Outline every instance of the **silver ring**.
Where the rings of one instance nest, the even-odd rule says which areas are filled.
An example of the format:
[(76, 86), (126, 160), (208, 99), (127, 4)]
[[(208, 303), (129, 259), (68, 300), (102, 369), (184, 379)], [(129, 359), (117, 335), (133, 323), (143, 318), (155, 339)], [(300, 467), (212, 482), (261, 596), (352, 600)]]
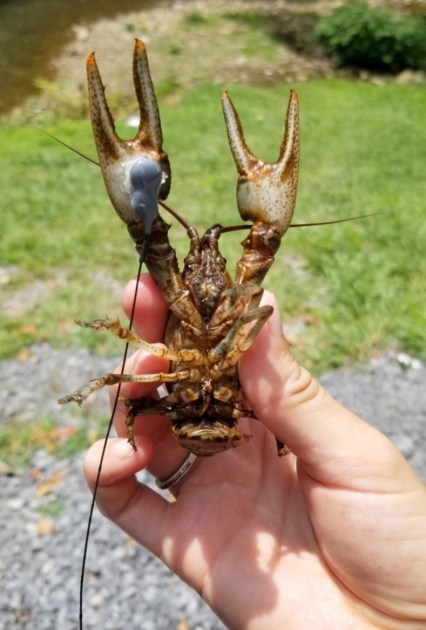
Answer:
[(167, 478), (163, 480), (156, 479), (156, 485), (162, 490), (168, 489), (180, 481), (189, 471), (197, 460), (197, 456), (193, 453), (189, 453), (189, 454), (182, 464), (172, 475)]

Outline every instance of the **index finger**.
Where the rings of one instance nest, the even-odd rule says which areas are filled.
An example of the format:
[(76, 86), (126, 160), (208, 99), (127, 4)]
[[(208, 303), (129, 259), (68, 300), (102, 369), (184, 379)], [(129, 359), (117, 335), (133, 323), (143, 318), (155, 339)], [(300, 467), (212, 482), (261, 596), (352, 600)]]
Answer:
[(149, 273), (145, 273), (140, 276), (139, 283), (136, 277), (129, 281), (123, 292), (122, 302), (123, 308), (129, 318), (130, 318), (134, 300), (135, 291), (137, 290), (137, 296), (133, 324), (134, 331), (145, 340), (151, 343), (162, 342), (164, 337), (165, 328), (169, 314), (169, 307)]

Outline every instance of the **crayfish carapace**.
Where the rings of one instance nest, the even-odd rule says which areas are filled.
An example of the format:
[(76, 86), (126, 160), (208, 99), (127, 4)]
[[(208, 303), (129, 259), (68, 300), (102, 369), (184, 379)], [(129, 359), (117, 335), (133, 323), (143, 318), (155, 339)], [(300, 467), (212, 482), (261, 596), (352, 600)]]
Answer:
[[(252, 222), (233, 281), (226, 269), (226, 262), (219, 251), (218, 240), (225, 228), (213, 224), (200, 239), (196, 230), (182, 219), (190, 240), (190, 249), (180, 273), (176, 254), (168, 239), (169, 227), (158, 213), (158, 203), (167, 208), (163, 201), (170, 191), (171, 171), (167, 154), (163, 151), (161, 123), (144, 44), (136, 39), (133, 61), (134, 83), (140, 110), (140, 126), (135, 138), (126, 142), (117, 137), (93, 53), (88, 57), (87, 65), (91, 118), (101, 169), (110, 199), (116, 211), (126, 224), (139, 252), (144, 251), (146, 265), (168, 304), (171, 311), (165, 335), (166, 349), (151, 345), (114, 320), (96, 320), (79, 324), (98, 330), (108, 330), (133, 344), (170, 361), (170, 372), (147, 375), (109, 374), (91, 381), (88, 386), (64, 398), (60, 402), (75, 401), (81, 405), (94, 390), (120, 382), (167, 382), (168, 394), (159, 400), (148, 398), (125, 401), (129, 409), (127, 420), (129, 440), (133, 443), (133, 424), (137, 415), (151, 413), (168, 416), (179, 444), (197, 455), (211, 455), (237, 445), (250, 437), (239, 433), (238, 418), (255, 416), (248, 408), (238, 378), (238, 360), (250, 346), (272, 311), (272, 306), (259, 306), (263, 291), (261, 283), (273, 261), (281, 240), (291, 223), (296, 199), (299, 157), (298, 95), (291, 90), (286, 119), (285, 132), (278, 160), (272, 164), (257, 159), (246, 145), (238, 115), (226, 92), (221, 98), (230, 147), (238, 170), (237, 198), (238, 210), (243, 220)], [(287, 451), (280, 445), (280, 455)]]

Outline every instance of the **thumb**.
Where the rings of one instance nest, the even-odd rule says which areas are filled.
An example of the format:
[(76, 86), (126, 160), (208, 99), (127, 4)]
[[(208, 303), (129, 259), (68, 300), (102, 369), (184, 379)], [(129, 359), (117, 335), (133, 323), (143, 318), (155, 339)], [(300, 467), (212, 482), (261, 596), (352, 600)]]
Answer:
[[(252, 346), (240, 360), (239, 373), (243, 389), (257, 418), (273, 433), (278, 440), (289, 446), (307, 473), (321, 483), (355, 486), (359, 489), (371, 489), (372, 478), (378, 482), (377, 491), (388, 486), (389, 476), (396, 478), (396, 468), (409, 467), (395, 446), (381, 433), (344, 407), (322, 388), (307, 370), (299, 365), (291, 353), (282, 333), (282, 325), (276, 300), (271, 294), (265, 294), (265, 301), (274, 307), (274, 313), (259, 334)], [(406, 477), (402, 474), (399, 482), (404, 483)]]

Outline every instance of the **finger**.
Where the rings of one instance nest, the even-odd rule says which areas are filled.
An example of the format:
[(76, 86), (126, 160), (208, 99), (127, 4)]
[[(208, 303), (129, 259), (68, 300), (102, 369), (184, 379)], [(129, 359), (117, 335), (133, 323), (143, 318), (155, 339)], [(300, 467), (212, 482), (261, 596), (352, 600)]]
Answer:
[[(340, 486), (350, 479), (360, 485), (361, 491), (365, 483), (371, 484), (371, 478), (375, 477), (378, 484), (387, 484), (387, 476), (395, 474), (397, 469), (405, 465), (405, 461), (390, 441), (382, 434), (344, 407), (322, 388), (309, 372), (298, 364), (292, 355), (282, 334), (282, 326), (276, 301), (270, 294), (266, 299), (274, 308), (274, 313), (259, 334), (254, 344), (240, 361), (239, 370), (242, 385), (256, 415), (273, 433), (278, 439), (290, 447), (309, 474), (325, 483), (334, 483)], [(403, 484), (407, 477), (402, 475)]]
[[(165, 523), (168, 502), (158, 494), (138, 482), (135, 476), (137, 472), (146, 467), (152, 458), (154, 447), (149, 438), (138, 436), (136, 452), (126, 440), (118, 438), (109, 440), (106, 449), (96, 498), (96, 502), (100, 510), (133, 538), (159, 556), (159, 554), (164, 533), (162, 528)], [(93, 493), (104, 441), (99, 441), (92, 446), (85, 457), (84, 470), (87, 482)]]
[(160, 291), (149, 274), (142, 274), (139, 282), (134, 278), (128, 282), (124, 290), (122, 300), (123, 308), (130, 319), (134, 298), (135, 291), (137, 287), (137, 299), (133, 325), (135, 331), (145, 340), (151, 343), (163, 341), (165, 328), (169, 313), (169, 309)]

